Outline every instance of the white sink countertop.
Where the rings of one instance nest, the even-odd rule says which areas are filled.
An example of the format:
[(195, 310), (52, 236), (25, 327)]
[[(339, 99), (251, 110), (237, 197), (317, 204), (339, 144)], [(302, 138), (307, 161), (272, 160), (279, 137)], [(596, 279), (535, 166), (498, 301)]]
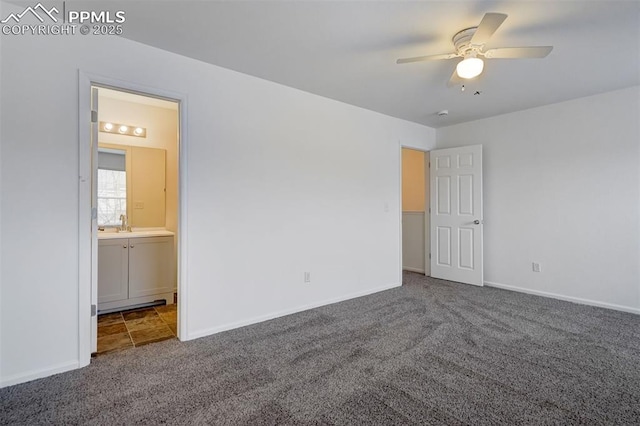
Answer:
[(115, 228), (108, 228), (103, 231), (98, 231), (98, 239), (115, 239), (138, 238), (151, 237), (170, 236), (174, 236), (174, 233), (163, 228), (133, 228), (132, 231), (127, 231), (117, 232)]

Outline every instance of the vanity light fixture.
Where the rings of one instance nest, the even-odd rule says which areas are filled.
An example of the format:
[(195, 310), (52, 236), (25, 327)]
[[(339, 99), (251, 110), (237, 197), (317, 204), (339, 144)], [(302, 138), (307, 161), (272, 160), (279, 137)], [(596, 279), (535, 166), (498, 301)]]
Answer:
[(101, 132), (117, 134), (128, 136), (130, 136), (146, 138), (147, 128), (127, 124), (108, 122), (100, 121), (99, 128)]

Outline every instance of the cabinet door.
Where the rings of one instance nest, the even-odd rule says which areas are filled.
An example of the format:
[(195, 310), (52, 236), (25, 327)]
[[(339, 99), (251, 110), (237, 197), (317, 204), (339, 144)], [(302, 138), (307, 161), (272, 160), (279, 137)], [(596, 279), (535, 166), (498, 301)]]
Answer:
[(176, 280), (173, 237), (163, 237), (133, 238), (129, 240), (129, 297), (133, 298), (173, 292)]
[(98, 240), (98, 304), (128, 299), (128, 239), (108, 239), (108, 240)]

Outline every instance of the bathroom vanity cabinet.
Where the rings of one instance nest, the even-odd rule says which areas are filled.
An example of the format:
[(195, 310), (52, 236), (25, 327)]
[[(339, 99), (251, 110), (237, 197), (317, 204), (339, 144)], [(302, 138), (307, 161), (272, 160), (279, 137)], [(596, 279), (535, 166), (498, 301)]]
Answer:
[(106, 236), (98, 239), (98, 310), (102, 311), (129, 307), (162, 299), (166, 300), (168, 304), (173, 303), (173, 293), (176, 286), (175, 260), (173, 235), (155, 235), (151, 233), (141, 236), (134, 233), (127, 238), (125, 233)]

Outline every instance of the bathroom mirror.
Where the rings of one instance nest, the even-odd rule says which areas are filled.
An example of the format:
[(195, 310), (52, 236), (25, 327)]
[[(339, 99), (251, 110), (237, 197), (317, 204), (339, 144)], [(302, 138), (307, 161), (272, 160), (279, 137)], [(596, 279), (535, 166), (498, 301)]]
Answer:
[(166, 209), (166, 183), (165, 179), (166, 169), (166, 153), (163, 149), (107, 144), (99, 144), (98, 153), (97, 199), (98, 215), (98, 226), (105, 227), (113, 227), (121, 225), (120, 215), (126, 215), (128, 225), (134, 227), (165, 227)]
[(126, 151), (121, 149), (103, 148), (99, 148), (98, 153), (97, 196), (97, 216), (98, 226), (104, 226), (108, 227), (121, 225), (120, 218), (122, 214), (127, 215), (127, 184), (126, 161)]

